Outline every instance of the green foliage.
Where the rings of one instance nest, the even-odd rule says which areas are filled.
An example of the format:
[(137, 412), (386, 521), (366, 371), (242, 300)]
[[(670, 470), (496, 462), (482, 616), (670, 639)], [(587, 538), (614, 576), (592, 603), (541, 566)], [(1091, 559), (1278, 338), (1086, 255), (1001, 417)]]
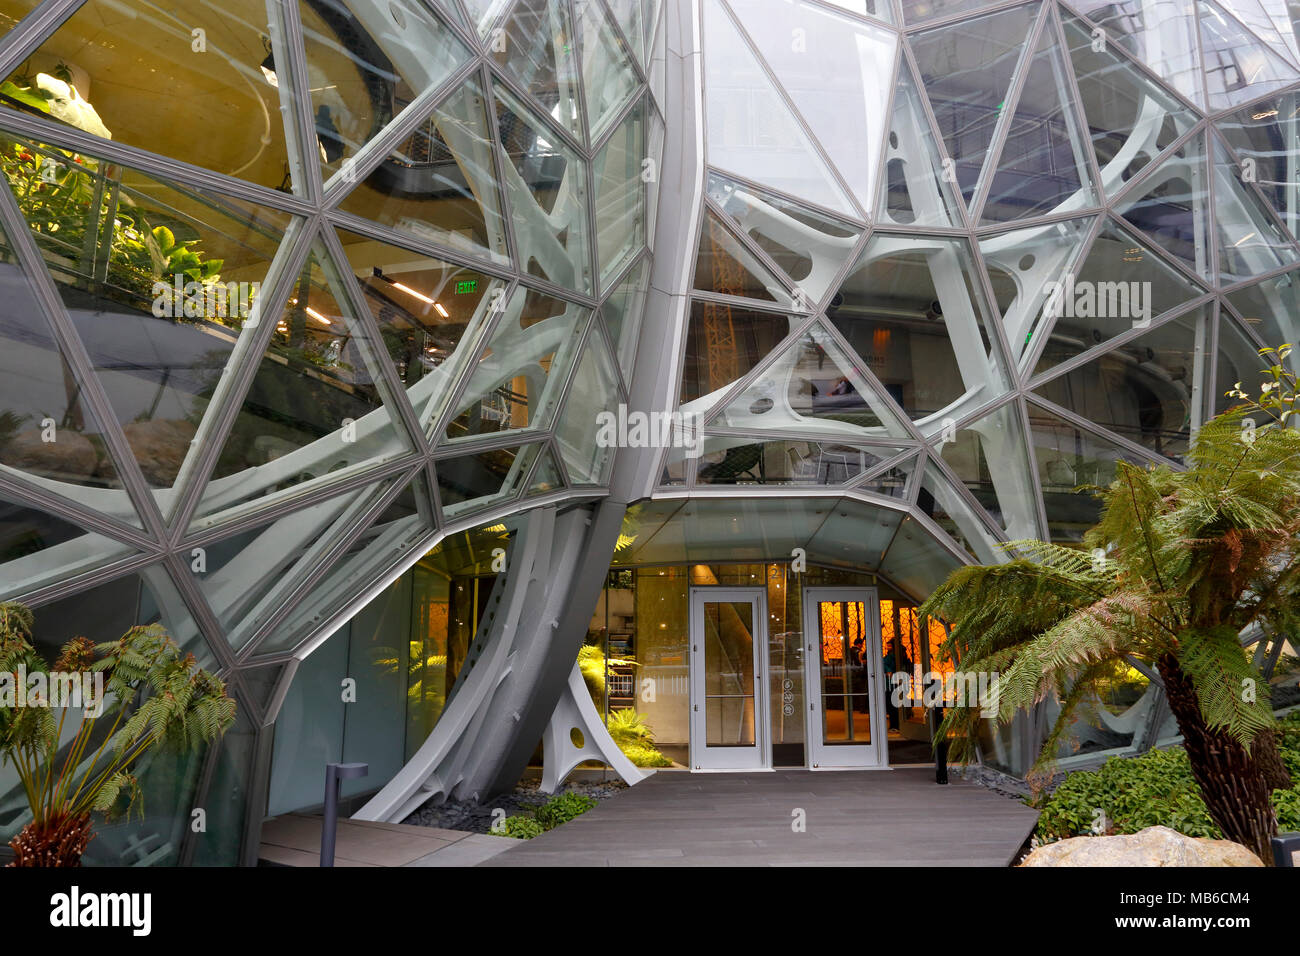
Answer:
[(642, 768), (664, 768), (673, 766), (673, 761), (653, 747), (634, 744), (619, 745), (621, 750), (635, 766)]
[[(1210, 815), (1193, 777), (1187, 754), (1182, 748), (1152, 751), (1135, 758), (1112, 757), (1097, 770), (1072, 772), (1043, 804), (1036, 832), (1045, 842), (1097, 832), (1098, 810), (1104, 815), (1105, 832), (1127, 834), (1160, 824), (1192, 837), (1222, 838), (1222, 833)], [(1296, 780), (1300, 764), (1300, 712), (1294, 713), (1279, 725), (1278, 745), (1284, 760)], [(1277, 789), (1271, 795), (1281, 831), (1300, 831), (1300, 784), (1290, 789)]]
[(535, 820), (546, 830), (550, 830), (579, 816), (596, 806), (597, 802), (594, 798), (572, 792), (567, 792), (555, 796), (535, 811)]
[(530, 816), (520, 815), (513, 815), (502, 820), (500, 829), (495, 828), (488, 830), (491, 835), (517, 839), (530, 839), (544, 832), (543, 826)]
[(645, 722), (645, 716), (630, 708), (623, 708), (610, 713), (607, 718), (607, 726), (614, 741), (634, 765), (642, 768), (671, 767), (673, 762), (654, 747), (654, 739), (652, 730)]

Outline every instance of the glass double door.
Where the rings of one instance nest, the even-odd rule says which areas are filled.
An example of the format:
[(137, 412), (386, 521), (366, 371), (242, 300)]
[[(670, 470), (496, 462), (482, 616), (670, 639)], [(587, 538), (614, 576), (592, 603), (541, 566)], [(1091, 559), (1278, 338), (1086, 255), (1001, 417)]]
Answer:
[(804, 591), (804, 648), (807, 763), (814, 769), (840, 769), (884, 766), (887, 757), (883, 716), (884, 692), (879, 677), (883, 664), (878, 600), (875, 588), (809, 588)]

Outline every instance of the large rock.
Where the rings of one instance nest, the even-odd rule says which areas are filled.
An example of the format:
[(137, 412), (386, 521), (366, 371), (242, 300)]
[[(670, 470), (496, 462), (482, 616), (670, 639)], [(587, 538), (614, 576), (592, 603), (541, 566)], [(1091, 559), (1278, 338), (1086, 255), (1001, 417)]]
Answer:
[(3, 448), (2, 462), (17, 469), (60, 480), (79, 482), (95, 475), (98, 465), (98, 453), (94, 444), (84, 436), (68, 428), (60, 428), (55, 432), (56, 440), (52, 442), (43, 441), (41, 429), (32, 429), (15, 435)]
[(1138, 867), (1259, 867), (1264, 865), (1258, 857), (1243, 846), (1232, 841), (1188, 837), (1162, 825), (1141, 830), (1136, 834), (1071, 838), (1036, 848), (1026, 858), (1021, 865), (1028, 867), (1101, 867), (1105, 866)]
[(149, 484), (155, 487), (169, 487), (174, 483), (196, 432), (195, 426), (189, 422), (181, 420), (156, 419), (127, 423), (122, 430)]

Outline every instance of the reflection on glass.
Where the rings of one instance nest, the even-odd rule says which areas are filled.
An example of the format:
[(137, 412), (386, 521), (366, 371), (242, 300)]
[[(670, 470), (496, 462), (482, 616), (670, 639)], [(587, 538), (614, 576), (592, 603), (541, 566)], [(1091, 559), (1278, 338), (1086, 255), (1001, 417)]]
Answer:
[(900, 452), (901, 448), (882, 446), (853, 446), (830, 441), (759, 441), (738, 436), (710, 436), (705, 439), (697, 468), (696, 482), (700, 484), (745, 485), (834, 485), (847, 483), (873, 467)]
[(894, 105), (887, 142), (884, 173), (881, 178), (880, 195), (877, 207), (877, 222), (900, 225), (941, 226), (961, 225), (963, 221), (945, 167), (938, 140), (925, 111), (924, 100), (908, 63), (903, 60), (899, 68)]
[(646, 240), (646, 184), (642, 182), (643, 164), (647, 157), (646, 128), (647, 100), (643, 99), (628, 115), (601, 149), (593, 162), (596, 234), (601, 288), (606, 288), (608, 283), (644, 245)]
[(1182, 145), (1156, 169), (1132, 187), (1116, 206), (1116, 210), (1129, 222), (1186, 265), (1188, 269), (1205, 279), (1210, 279), (1207, 209), (1208, 193), (1205, 172), (1205, 136), (1201, 132)]
[(70, 579), (133, 553), (131, 547), (100, 534), (86, 531), (64, 518), (6, 498), (0, 498), (0, 599), (7, 599)]
[[(1273, 277), (1231, 293), (1227, 297), (1227, 302), (1242, 320), (1265, 345), (1276, 347), (1284, 343), (1300, 344), (1300, 272), (1294, 271)], [(1290, 360), (1292, 371), (1296, 369), (1296, 358), (1293, 354)]]
[(1209, 95), (1209, 108), (1215, 111), (1236, 106), (1281, 87), (1300, 78), (1300, 71), (1282, 58), (1234, 18), (1227, 10), (1238, 7), (1249, 8), (1249, 3), (1235, 3), (1230, 0), (1221, 5), (1210, 0), (1200, 0), (1197, 9), (1206, 81)]
[(692, 302), (690, 320), (686, 335), (685, 362), (679, 400), (685, 404), (723, 389), (749, 372), (788, 335), (795, 319), (782, 314), (743, 309), (709, 302)]
[(1194, 9), (1186, 0), (1078, 0), (1072, 6), (1100, 27), (1108, 39), (1117, 43), (1136, 60), (1148, 67), (1186, 98), (1199, 105), (1204, 106)]
[(871, 664), (870, 657), (875, 651), (874, 642), (868, 634), (868, 622), (865, 605), (860, 602), (844, 601), (818, 602), (817, 612), (820, 626), (818, 664), (823, 724), (823, 741), (828, 744), (870, 744), (871, 738), (869, 697)]
[[(973, 556), (976, 563), (1000, 563), (1005, 554), (1000, 548), (1000, 542), (976, 511), (956, 490), (942, 472), (928, 463), (922, 477), (917, 505), (918, 509), (952, 537), (955, 542)], [(886, 561), (894, 556), (892, 545)]]
[(1214, 156), (1214, 206), (1220, 282), (1226, 285), (1279, 269), (1296, 261), (1296, 254), (1286, 233), (1275, 220), (1258, 194), (1242, 181), (1243, 169), (1227, 152), (1215, 136), (1212, 140)]
[(706, 744), (711, 747), (754, 747), (756, 743), (755, 617), (755, 605), (749, 602), (705, 602), (703, 606), (704, 680), (704, 701)]
[(534, 461), (544, 445), (531, 444), (520, 448), (503, 448), (455, 458), (439, 459), (435, 465), (443, 514), (448, 521), (515, 497), (520, 493)]
[(792, 298), (755, 254), (749, 251), (740, 240), (728, 230), (719, 216), (706, 206), (701, 232), (694, 277), (694, 287), (700, 290), (779, 303), (786, 308), (792, 308)]
[(1017, 403), (1008, 403), (987, 416), (957, 429), (952, 436), (942, 436), (937, 452), (993, 520), (1011, 540), (1039, 537), (1034, 490), (1028, 479), (1027, 450)]
[(1241, 160), (1254, 162), (1255, 186), (1281, 217), (1293, 236), (1297, 234), (1300, 223), (1300, 195), (1292, 184), (1294, 156), (1300, 151), (1300, 100), (1293, 91), (1261, 102), (1216, 120), (1217, 128)]
[(549, 115), (579, 139), (582, 134), (574, 34), (567, 4), (544, 0), (520, 0), (513, 8), (501, 28), (500, 42), (490, 45), (489, 52), (495, 61), (509, 70), (546, 109)]
[(571, 483), (601, 485), (607, 482), (619, 437), (602, 424), (602, 419), (609, 420), (614, 409), (620, 398), (615, 371), (598, 328), (593, 326), (571, 384), (555, 432), (555, 438), (569, 475)]
[(616, 350), (619, 365), (626, 383), (631, 383), (637, 344), (645, 310), (645, 303), (649, 287), (650, 259), (644, 258), (626, 274), (601, 307), (601, 314)]
[(610, 24), (603, 4), (596, 0), (574, 0), (579, 30), (579, 44), (583, 69), (583, 86), (587, 107), (587, 115), (593, 141), (597, 140), (637, 90), (637, 79), (627, 45)]
[(1217, 415), (1238, 404), (1241, 400), (1228, 397), (1226, 393), (1240, 383), (1240, 388), (1256, 401), (1261, 397), (1261, 383), (1270, 380), (1263, 370), (1272, 363), (1259, 354), (1260, 345), (1239, 324), (1235, 317), (1221, 309), (1218, 321), (1218, 344), (1214, 396), (1211, 404), (1213, 413)]

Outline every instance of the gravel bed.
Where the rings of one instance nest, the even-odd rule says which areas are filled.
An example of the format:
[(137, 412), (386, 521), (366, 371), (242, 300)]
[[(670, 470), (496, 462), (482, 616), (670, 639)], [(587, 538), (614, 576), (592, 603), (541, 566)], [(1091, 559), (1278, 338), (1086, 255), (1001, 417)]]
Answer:
[[(512, 791), (482, 803), (470, 801), (450, 801), (439, 804), (428, 803), (403, 820), (404, 824), (483, 833), (488, 833), (493, 822), (493, 810), (503, 809), (507, 817), (533, 810), (547, 802), (553, 795), (540, 792), (536, 781), (522, 783)], [(562, 786), (556, 793), (578, 793), (598, 800), (605, 800), (626, 789), (627, 785), (619, 780), (601, 783), (572, 783)]]

